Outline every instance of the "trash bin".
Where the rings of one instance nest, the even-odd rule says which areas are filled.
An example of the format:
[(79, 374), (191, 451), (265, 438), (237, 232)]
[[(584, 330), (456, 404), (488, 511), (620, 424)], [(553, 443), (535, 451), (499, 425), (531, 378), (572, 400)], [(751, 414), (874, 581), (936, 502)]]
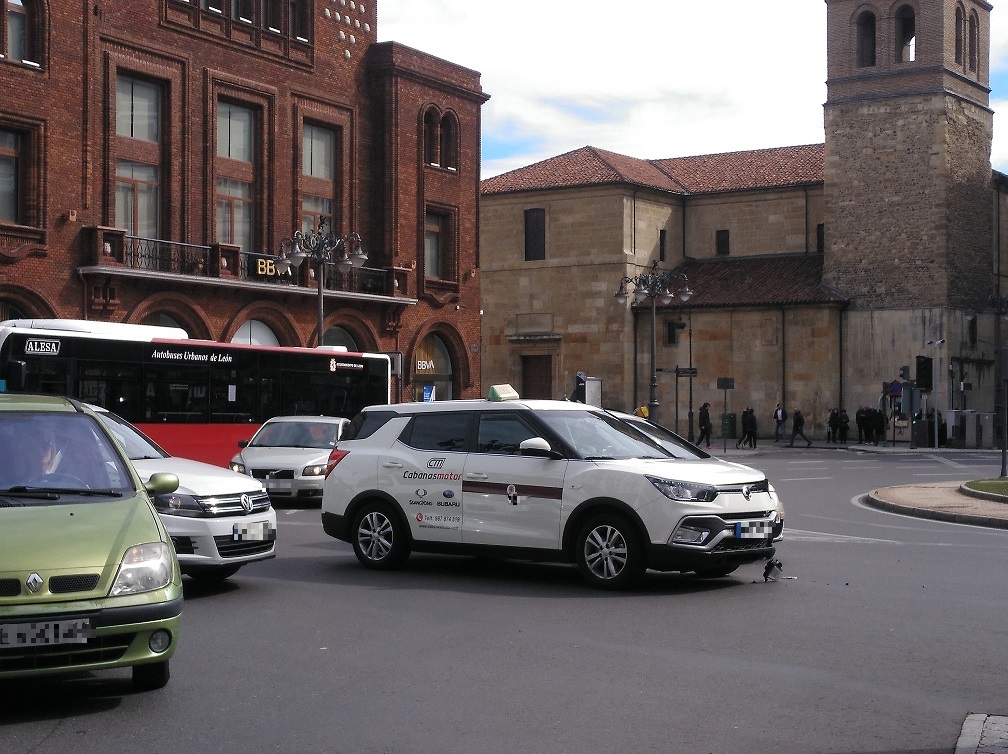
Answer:
[(722, 413), (721, 430), (722, 437), (728, 439), (737, 439), (737, 415), (734, 413)]

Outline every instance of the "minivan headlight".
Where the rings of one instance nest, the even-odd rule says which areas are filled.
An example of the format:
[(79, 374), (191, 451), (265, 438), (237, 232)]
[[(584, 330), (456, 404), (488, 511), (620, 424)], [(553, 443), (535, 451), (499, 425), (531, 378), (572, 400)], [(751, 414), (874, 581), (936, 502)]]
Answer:
[(165, 587), (171, 582), (173, 570), (171, 552), (171, 548), (163, 542), (156, 542), (133, 546), (125, 552), (110, 592), (110, 596), (120, 596), (144, 593)]
[(647, 479), (664, 495), (673, 500), (683, 502), (712, 502), (718, 494), (716, 487), (707, 484), (660, 478), (646, 475)]
[(240, 462), (236, 461), (232, 461), (229, 466), (231, 470), (242, 474), (246, 474), (246, 468), (244, 464)]

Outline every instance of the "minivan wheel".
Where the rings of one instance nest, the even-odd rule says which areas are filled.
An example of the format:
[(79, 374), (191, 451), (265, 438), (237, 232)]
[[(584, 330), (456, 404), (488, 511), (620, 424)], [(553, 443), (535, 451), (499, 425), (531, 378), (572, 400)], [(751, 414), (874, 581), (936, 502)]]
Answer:
[(398, 567), (409, 556), (409, 545), (404, 525), (385, 503), (376, 501), (365, 504), (355, 516), (353, 526), (353, 549), (359, 561), (366, 567), (377, 570), (389, 570)]
[(637, 583), (646, 571), (644, 548), (636, 531), (629, 522), (618, 516), (608, 514), (592, 518), (581, 528), (576, 544), (576, 562), (582, 577), (593, 587), (605, 589), (626, 589)]

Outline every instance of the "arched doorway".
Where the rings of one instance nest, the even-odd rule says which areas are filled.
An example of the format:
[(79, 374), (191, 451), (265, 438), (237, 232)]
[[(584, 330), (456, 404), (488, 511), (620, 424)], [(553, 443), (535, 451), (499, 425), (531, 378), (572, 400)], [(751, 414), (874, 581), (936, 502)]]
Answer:
[(444, 341), (439, 335), (431, 333), (417, 346), (412, 367), (413, 400), (418, 401), (441, 400), (451, 400), (454, 396), (454, 370), (449, 351)]
[(28, 318), (27, 313), (16, 304), (8, 300), (0, 299), (0, 321), (4, 321), (14, 319), (24, 319)]
[(177, 320), (167, 313), (161, 312), (152, 312), (141, 320), (140, 324), (185, 329)]

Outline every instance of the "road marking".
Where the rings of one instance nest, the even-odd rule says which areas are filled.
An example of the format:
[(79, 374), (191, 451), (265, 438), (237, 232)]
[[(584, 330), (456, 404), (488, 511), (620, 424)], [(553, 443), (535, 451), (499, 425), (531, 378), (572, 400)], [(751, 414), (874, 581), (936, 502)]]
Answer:
[(824, 532), (800, 530), (785, 527), (785, 542), (789, 539), (795, 539), (801, 541), (864, 543), (895, 544), (905, 544), (897, 540), (871, 537), (862, 537), (850, 535), (835, 534)]
[(805, 481), (811, 481), (830, 480), (835, 477), (830, 476), (825, 477), (813, 477), (791, 478), (782, 478), (775, 480), (778, 482)]

